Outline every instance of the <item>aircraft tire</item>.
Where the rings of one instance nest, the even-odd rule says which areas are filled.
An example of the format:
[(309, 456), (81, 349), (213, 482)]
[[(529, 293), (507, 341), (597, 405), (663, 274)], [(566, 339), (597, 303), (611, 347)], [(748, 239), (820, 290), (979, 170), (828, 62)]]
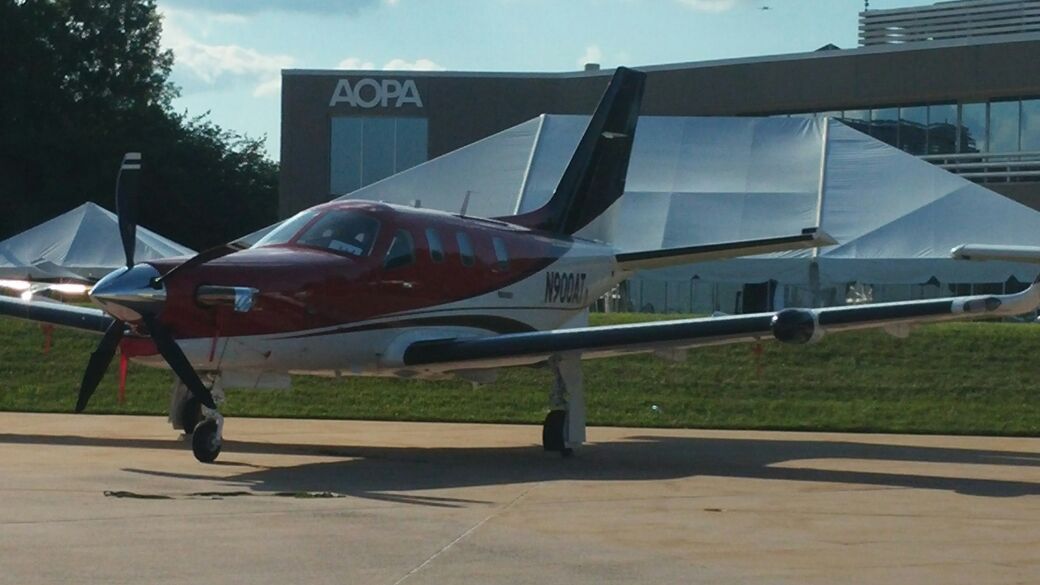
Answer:
[(197, 460), (203, 463), (210, 463), (216, 460), (221, 450), (222, 444), (222, 439), (219, 434), (219, 426), (217, 421), (212, 419), (207, 419), (198, 424), (195, 428), (192, 438), (192, 447), (193, 453)]
[(562, 410), (550, 410), (546, 416), (543, 425), (543, 447), (545, 451), (552, 451), (564, 453), (567, 451), (564, 436), (564, 430), (566, 422), (566, 411)]

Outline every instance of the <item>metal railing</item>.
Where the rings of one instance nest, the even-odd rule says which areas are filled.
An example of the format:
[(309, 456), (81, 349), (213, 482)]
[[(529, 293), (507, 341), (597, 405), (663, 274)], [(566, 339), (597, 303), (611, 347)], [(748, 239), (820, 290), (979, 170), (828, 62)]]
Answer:
[(980, 182), (1040, 181), (1040, 151), (1017, 151), (1015, 152), (980, 153), (941, 154), (920, 156), (920, 158), (965, 178)]

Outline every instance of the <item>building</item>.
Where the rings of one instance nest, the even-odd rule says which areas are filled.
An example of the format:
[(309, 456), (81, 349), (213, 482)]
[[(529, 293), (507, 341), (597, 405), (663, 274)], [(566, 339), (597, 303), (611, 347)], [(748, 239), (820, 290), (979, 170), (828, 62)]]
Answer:
[[(984, 37), (965, 36), (915, 42), (885, 43), (844, 50), (829, 48), (809, 53), (643, 67), (649, 75), (642, 113), (663, 116), (837, 116), (861, 130), (1035, 208), (1040, 208), (1040, 58), (1040, 32), (1006, 32)], [(283, 71), (280, 211), (281, 217), (366, 185), (545, 113), (584, 114), (591, 112), (612, 72), (589, 66), (586, 71), (566, 73), (505, 73), (290, 70)], [(1040, 11), (1040, 0), (977, 0), (934, 5), (1028, 5), (1030, 14)], [(901, 11), (871, 11), (861, 16), (870, 27), (874, 18)]]
[(989, 36), (1012, 33), (1040, 32), (1040, 3), (1035, 0), (956, 0), (941, 2), (928, 6), (883, 10), (865, 11), (860, 14), (860, 45), (891, 44)]

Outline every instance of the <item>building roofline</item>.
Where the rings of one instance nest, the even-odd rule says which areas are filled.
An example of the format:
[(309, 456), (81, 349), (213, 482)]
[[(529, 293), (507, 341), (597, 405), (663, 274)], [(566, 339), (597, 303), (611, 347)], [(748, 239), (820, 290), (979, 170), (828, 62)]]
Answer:
[[(914, 42), (902, 44), (883, 44), (839, 50), (816, 51), (763, 56), (685, 62), (633, 67), (645, 72), (673, 71), (755, 64), (903, 53), (975, 46), (1001, 45), (1040, 41), (1040, 33), (1021, 33), (943, 40)], [(589, 71), (539, 72), (511, 72), (387, 70), (366, 69), (362, 70), (334, 69), (282, 69), (282, 76), (328, 76), (361, 75), (373, 77), (399, 77), (403, 75), (419, 78), (425, 77), (480, 78), (535, 78), (542, 79), (551, 78), (564, 79), (609, 76), (613, 74), (613, 68)]]

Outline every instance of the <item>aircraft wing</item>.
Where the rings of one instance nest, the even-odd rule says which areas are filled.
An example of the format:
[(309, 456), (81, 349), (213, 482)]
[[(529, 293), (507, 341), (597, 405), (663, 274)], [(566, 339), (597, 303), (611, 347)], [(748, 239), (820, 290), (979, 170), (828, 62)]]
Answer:
[(29, 301), (0, 295), (0, 315), (12, 317), (98, 333), (104, 333), (113, 320), (101, 310), (39, 299)]
[(801, 344), (818, 340), (825, 332), (882, 327), (897, 335), (908, 332), (908, 325), (950, 320), (1017, 315), (1036, 310), (1040, 305), (1040, 285), (1035, 283), (1026, 290), (1018, 294), (955, 297), (927, 300), (812, 309), (787, 309), (777, 312), (676, 320), (604, 327), (592, 327), (480, 337), (416, 341), (409, 345), (400, 357), (405, 367), (434, 367), (446, 371), (523, 365), (537, 363), (555, 354), (580, 353), (584, 359), (648, 352), (666, 352), (701, 346), (757, 341), (772, 338), (786, 343)]
[(1028, 263), (1040, 263), (1040, 247), (1028, 246), (966, 244), (955, 247), (951, 251), (951, 257), (962, 260), (997, 260)]

